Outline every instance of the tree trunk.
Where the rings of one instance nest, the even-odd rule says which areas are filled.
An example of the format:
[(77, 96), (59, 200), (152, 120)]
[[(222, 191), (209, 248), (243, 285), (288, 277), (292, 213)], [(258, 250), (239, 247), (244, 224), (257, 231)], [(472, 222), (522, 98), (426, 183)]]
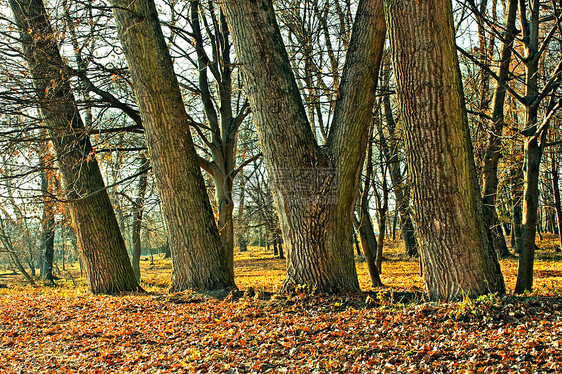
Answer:
[(501, 137), (504, 126), (504, 108), (506, 93), (505, 87), (508, 83), (510, 71), (511, 53), (516, 31), (515, 26), (515, 22), (517, 11), (517, 0), (508, 0), (504, 23), (506, 32), (501, 45), (500, 59), (500, 65), (498, 71), (498, 77), (493, 98), (492, 128), (488, 133), (487, 144), (483, 161), (482, 176), (483, 184), (482, 193), (484, 209), (483, 210), (483, 217), (485, 226), (490, 230), (490, 236), (497, 254), (501, 258), (509, 257), (511, 254), (507, 248), (507, 244), (502, 233), (496, 209), (496, 199), (498, 184), (498, 165), (500, 157)]
[(513, 225), (511, 245), (514, 249), (516, 254), (520, 253), (524, 243), (523, 238), (522, 210), (523, 190), (523, 178), (522, 165), (517, 161), (510, 171), (511, 196), (512, 206), (512, 221)]
[[(388, 165), (397, 206), (400, 216), (401, 227), (404, 241), (406, 254), (410, 257), (418, 257), (418, 246), (414, 226), (412, 220), (412, 213), (410, 207), (410, 195), (402, 174), (400, 166), (399, 149), (396, 137), (396, 126), (389, 96), (387, 94), (383, 99), (385, 117), (387, 124), (387, 129), (389, 133), (389, 137), (388, 142), (381, 127), (380, 131), (379, 129), (382, 152)], [(384, 72), (384, 81), (385, 87), (389, 87), (390, 70), (388, 67)]]
[(372, 148), (373, 146), (370, 142), (367, 147), (365, 180), (360, 197), (360, 203), (358, 208), (359, 220), (354, 216), (361, 243), (361, 248), (363, 252), (368, 268), (372, 284), (372, 287), (383, 287), (380, 277), (380, 268), (376, 263), (376, 256), (378, 252), (378, 245), (369, 211), (369, 202), (368, 198), (370, 189), (372, 184), (373, 165), (372, 160), (373, 155)]
[(559, 171), (557, 162), (556, 157), (557, 157), (555, 152), (552, 152), (551, 163), (552, 185), (553, 186), (554, 202), (556, 212), (557, 222), (557, 233), (559, 236), (559, 247), (555, 250), (558, 252), (562, 251), (562, 210), (560, 193), (559, 178)]
[(47, 13), (41, 0), (29, 0), (19, 1), (11, 0), (10, 4), (20, 31), (23, 53), (33, 80), (36, 95), (40, 101), (40, 109), (52, 140), (65, 186), (67, 197), (70, 201), (70, 211), (87, 274), (90, 291), (94, 293), (113, 293), (139, 290), (111, 204), (91, 145), (75, 103), (68, 77), (64, 76), (65, 67), (57, 46), (57, 39), (49, 23)]
[(144, 209), (144, 200), (147, 187), (147, 175), (149, 163), (147, 157), (142, 153), (139, 158), (140, 164), (140, 172), (142, 172), (139, 177), (137, 188), (137, 196), (133, 205), (133, 218), (132, 235), (131, 235), (133, 244), (132, 253), (132, 266), (137, 280), (139, 283), (141, 279), (140, 266), (140, 260), (142, 249), (141, 234), (143, 213)]
[(537, 222), (537, 217), (539, 194), (539, 170), (542, 150), (537, 139), (533, 137), (525, 141), (525, 167), (524, 174), (526, 183), (525, 184), (523, 208), (524, 212), (523, 219), (523, 236), (524, 244), (519, 256), (517, 282), (515, 289), (515, 294), (520, 294), (527, 290), (531, 292), (533, 281), (534, 255), (536, 246), (535, 242)]
[(384, 286), (380, 278), (380, 275), (377, 267), (375, 258), (377, 251), (377, 242), (370, 217), (369, 215), (360, 214), (361, 219), (360, 220), (356, 218), (355, 225), (357, 226), (359, 234), (360, 245), (368, 267), (369, 273), (371, 279), (372, 287), (382, 287)]
[(412, 184), (415, 218), (426, 292), (431, 300), (447, 300), (473, 297), (492, 292), (505, 293), (505, 287), (497, 258), (482, 221), (482, 203), (478, 188), (465, 108), (460, 73), (457, 60), (451, 1), (447, 0), (421, 1), (385, 0), (386, 12), (393, 51), (397, 90), (402, 115), (405, 121), (406, 146), (410, 177)]
[(353, 241), (354, 243), (355, 249), (357, 256), (360, 256), (362, 254), (361, 247), (360, 247), (358, 238), (356, 230), (354, 229), (353, 237)]
[(331, 129), (325, 146), (321, 147), (316, 143), (276, 20), (272, 0), (241, 0), (220, 3), (226, 16), (240, 62), (244, 85), (248, 96), (275, 199), (288, 256), (285, 289), (290, 289), (293, 285), (306, 284), (321, 292), (339, 292), (359, 289), (353, 255), (351, 220), (359, 183), (360, 170), (364, 159), (371, 120), (378, 72), (386, 32), (380, 0), (360, 0), (340, 87), (339, 98), (336, 103)]
[[(524, 149), (523, 174), (524, 183), (523, 204), (523, 230), (522, 245), (520, 249), (517, 282), (515, 288), (515, 293), (522, 293), (526, 291), (532, 291), (535, 244), (538, 211), (540, 163), (547, 129), (540, 133), (537, 128), (537, 122), (540, 100), (538, 100), (539, 93), (538, 88), (539, 62), (539, 2), (529, 2), (530, 9), (526, 7), (527, 2), (521, 2), (520, 18), (523, 23), (522, 27), (525, 62), (525, 130), (521, 133), (525, 134)], [(528, 20), (526, 10), (530, 10), (530, 17)]]
[[(41, 223), (42, 227), (42, 245), (41, 278), (47, 282), (53, 283), (54, 279), (53, 272), (54, 241), (55, 237), (55, 221), (53, 201), (51, 201), (49, 195), (51, 190), (50, 181), (52, 170), (50, 170), (53, 165), (49, 165), (47, 161), (48, 153), (45, 149), (42, 149), (40, 154), (41, 180), (41, 189), (43, 193), (43, 215)], [(41, 148), (46, 148), (47, 144), (44, 144)]]
[(188, 289), (203, 289), (208, 290), (235, 288), (233, 268), (229, 266), (228, 256), (221, 243), (190, 132), (190, 125), (195, 123), (187, 114), (153, 0), (138, 0), (134, 1), (114, 0), (111, 2), (119, 36), (128, 62), (136, 98), (143, 121), (147, 145), (169, 233), (173, 267), (170, 291), (176, 292)]

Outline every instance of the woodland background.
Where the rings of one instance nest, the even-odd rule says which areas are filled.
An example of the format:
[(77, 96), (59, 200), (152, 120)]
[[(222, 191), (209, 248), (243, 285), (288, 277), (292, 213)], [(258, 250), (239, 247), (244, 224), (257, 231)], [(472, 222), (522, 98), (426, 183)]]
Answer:
[(554, 1), (333, 1), (166, 1), (3, 1), (0, 19), (0, 158), (0, 306), (2, 360), (0, 366), (10, 371), (129, 370), (224, 372), (443, 371), (561, 370), (559, 350), (562, 219), (559, 180), (562, 141), (560, 135), (561, 5)]

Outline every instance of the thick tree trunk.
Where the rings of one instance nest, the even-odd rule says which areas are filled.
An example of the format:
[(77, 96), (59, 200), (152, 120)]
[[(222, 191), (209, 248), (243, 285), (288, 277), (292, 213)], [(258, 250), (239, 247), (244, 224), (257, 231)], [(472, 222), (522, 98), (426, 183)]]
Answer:
[(141, 234), (143, 213), (144, 209), (144, 199), (147, 187), (147, 175), (149, 163), (145, 155), (141, 154), (139, 158), (140, 162), (140, 172), (143, 172), (139, 177), (137, 188), (137, 195), (133, 205), (133, 217), (132, 236), (131, 234), (133, 244), (132, 253), (132, 266), (137, 280), (139, 283), (141, 279), (140, 264), (140, 260), (142, 249)]
[(210, 290), (235, 288), (234, 276), (219, 236), (190, 132), (190, 124), (195, 122), (187, 115), (173, 66), (159, 22), (154, 0), (139, 0), (133, 1), (111, 0), (119, 36), (128, 62), (136, 98), (138, 103), (145, 130), (145, 135), (168, 229), (173, 263), (172, 279), (170, 291), (176, 292), (188, 289), (201, 289)]
[(457, 60), (451, 2), (447, 0), (422, 1), (386, 0), (386, 12), (393, 50), (397, 89), (402, 114), (405, 121), (406, 146), (413, 197), (416, 226), (420, 248), (425, 288), (431, 300), (444, 300), (459, 299), (466, 296), (473, 297), (492, 292), (505, 293), (505, 287), (497, 258), (482, 221), (482, 203), (478, 188), (465, 108), (460, 73)]
[(112, 293), (139, 290), (114, 213), (113, 208), (108, 197), (100, 171), (73, 96), (68, 79), (64, 75), (65, 67), (57, 47), (55, 34), (51, 28), (45, 8), (41, 0), (32, 0), (18, 1), (12, 0), (10, 4), (20, 31), (23, 50), (33, 81), (36, 94), (40, 100), (40, 108), (54, 146), (65, 187), (67, 197), (70, 201), (70, 212), (76, 232), (82, 259), (86, 269), (90, 292), (95, 293)]
[(240, 0), (220, 3), (226, 16), (240, 62), (246, 91), (248, 95), (272, 187), (287, 251), (287, 273), (286, 290), (293, 285), (306, 284), (322, 292), (335, 292), (359, 289), (353, 257), (351, 220), (358, 187), (360, 171), (365, 154), (371, 120), (374, 97), (385, 33), (382, 5), (379, 0), (360, 0), (340, 87), (340, 94), (335, 106), (332, 127), (325, 146), (321, 147), (317, 144), (306, 114), (275, 17), (272, 0)]
[(501, 140), (504, 124), (504, 106), (506, 94), (505, 86), (508, 82), (510, 71), (511, 53), (516, 31), (515, 28), (515, 22), (517, 11), (517, 0), (508, 0), (504, 23), (506, 32), (501, 45), (501, 56), (500, 65), (498, 71), (498, 80), (496, 83), (493, 99), (492, 127), (488, 134), (487, 144), (483, 161), (482, 175), (483, 185), (482, 192), (484, 209), (483, 210), (483, 217), (485, 226), (489, 228), (492, 242), (499, 257), (503, 258), (511, 256), (501, 229), (496, 209), (496, 197), (498, 185), (498, 165), (500, 157)]

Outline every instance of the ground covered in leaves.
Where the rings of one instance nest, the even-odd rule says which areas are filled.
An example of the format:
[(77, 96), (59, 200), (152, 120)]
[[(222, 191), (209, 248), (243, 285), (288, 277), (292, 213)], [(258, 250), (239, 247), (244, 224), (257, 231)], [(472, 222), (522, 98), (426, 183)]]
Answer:
[[(221, 300), (194, 293), (168, 294), (156, 284), (164, 281), (157, 275), (167, 271), (167, 264), (144, 264), (149, 295), (93, 296), (88, 294), (79, 279), (54, 288), (13, 285), (0, 290), (0, 372), (106, 373), (115, 372), (140, 373), (154, 372), (249, 373), (281, 373), (472, 372), (562, 372), (562, 309), (560, 259), (548, 251), (536, 262), (539, 269), (538, 290), (532, 295), (499, 297), (490, 295), (454, 303), (430, 303), (423, 300), (419, 288), (420, 280), (414, 262), (389, 255), (383, 269), (384, 280), (394, 287), (341, 296), (307, 295), (305, 291), (287, 296), (271, 296), (268, 292), (283, 263), (254, 253), (237, 258), (239, 285), (258, 284), (255, 290)], [(512, 284), (514, 259), (501, 262), (508, 286)]]

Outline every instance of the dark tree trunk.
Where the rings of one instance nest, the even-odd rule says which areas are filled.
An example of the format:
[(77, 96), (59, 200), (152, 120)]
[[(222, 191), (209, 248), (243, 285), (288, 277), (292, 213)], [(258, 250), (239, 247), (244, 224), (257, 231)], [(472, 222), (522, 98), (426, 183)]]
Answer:
[(376, 263), (378, 250), (378, 243), (374, 231), (369, 211), (369, 202), (368, 198), (370, 189), (372, 184), (373, 172), (373, 166), (372, 159), (373, 155), (372, 148), (373, 146), (370, 141), (367, 148), (365, 181), (360, 196), (360, 203), (358, 209), (359, 220), (355, 219), (355, 224), (358, 230), (361, 243), (361, 248), (363, 252), (368, 268), (372, 284), (372, 287), (382, 287), (383, 285), (380, 276), (379, 268)]
[(411, 180), (417, 233), (420, 248), (425, 288), (431, 300), (447, 300), (474, 297), (492, 292), (505, 293), (505, 286), (497, 258), (482, 221), (482, 203), (478, 188), (465, 108), (460, 73), (457, 60), (451, 1), (446, 0), (422, 1), (386, 0), (385, 5), (393, 50), (397, 89), (402, 115), (405, 121), (406, 147), (409, 168), (408, 173)]
[(361, 214), (361, 218), (360, 220), (356, 218), (356, 226), (358, 227), (359, 237), (361, 248), (366, 261), (369, 273), (371, 279), (372, 287), (380, 287), (384, 286), (380, 278), (380, 275), (376, 264), (377, 242), (370, 217), (367, 213), (367, 215)]
[(356, 252), (357, 255), (360, 256), (362, 254), (360, 245), (359, 244), (358, 236), (357, 235), (357, 231), (356, 233), (354, 229), (353, 238), (354, 244)]
[(132, 266), (137, 280), (139, 283), (141, 279), (140, 264), (140, 260), (142, 249), (141, 236), (142, 222), (144, 207), (144, 199), (147, 187), (147, 175), (149, 163), (145, 155), (141, 154), (139, 158), (140, 164), (140, 172), (142, 173), (139, 177), (137, 188), (137, 195), (133, 205), (133, 218), (132, 235), (131, 235), (133, 244), (132, 255)]
[(516, 32), (515, 27), (515, 22), (517, 11), (517, 0), (508, 0), (504, 22), (506, 31), (504, 39), (502, 40), (500, 56), (500, 65), (498, 71), (498, 79), (494, 93), (493, 100), (492, 125), (491, 131), (488, 131), (487, 143), (483, 163), (482, 174), (483, 184), (482, 193), (484, 209), (483, 210), (483, 217), (485, 226), (489, 229), (490, 238), (499, 257), (503, 258), (511, 256), (501, 229), (496, 209), (496, 197), (498, 185), (498, 165), (500, 157), (501, 140), (504, 124), (504, 106), (506, 94), (505, 86), (508, 82), (510, 71), (511, 53)]
[(562, 249), (562, 210), (560, 193), (559, 178), (559, 171), (555, 152), (552, 152), (551, 163), (552, 185), (553, 186), (554, 202), (556, 213), (557, 221), (557, 225), (556, 229), (559, 236), (559, 247), (555, 250), (559, 253)]
[[(520, 18), (522, 25), (524, 55), (528, 57), (525, 61), (525, 115), (525, 129), (521, 132), (525, 136), (524, 147), (523, 175), (524, 179), (523, 208), (523, 238), (520, 250), (517, 281), (514, 293), (522, 293), (526, 291), (532, 291), (533, 279), (534, 255), (536, 247), (535, 240), (537, 225), (539, 194), (539, 186), (540, 164), (548, 130), (550, 117), (559, 106), (551, 96), (547, 111), (547, 115), (539, 127), (537, 120), (540, 103), (538, 86), (539, 64), (539, 31), (540, 19), (539, 14), (540, 6), (539, 2), (520, 2)], [(528, 10), (530, 14), (528, 18), (527, 14)]]
[(173, 268), (170, 292), (176, 292), (188, 289), (214, 290), (235, 288), (234, 275), (229, 256), (221, 242), (201, 173), (189, 126), (196, 123), (187, 114), (153, 0), (140, 0), (136, 1), (112, 0), (113, 12), (118, 31), (129, 66), (134, 91), (144, 125), (146, 141), (169, 232)]
[(279, 258), (280, 259), (285, 259), (285, 257), (283, 249), (283, 244), (281, 240), (278, 244)]
[(360, 170), (364, 160), (385, 33), (382, 5), (379, 0), (360, 0), (340, 87), (339, 98), (336, 103), (331, 129), (325, 146), (321, 147), (316, 143), (276, 20), (272, 0), (239, 0), (220, 3), (225, 14), (242, 68), (244, 84), (248, 96), (275, 199), (288, 256), (286, 290), (297, 284), (307, 284), (321, 292), (339, 292), (359, 289), (353, 255), (351, 220), (358, 190)]
[(48, 167), (46, 160), (47, 154), (42, 148), (42, 153), (40, 156), (41, 178), (41, 189), (43, 193), (43, 215), (41, 223), (42, 225), (42, 241), (41, 272), (41, 277), (44, 281), (52, 283), (54, 281), (53, 270), (54, 242), (55, 236), (55, 221), (53, 201), (50, 200), (49, 194), (51, 190), (50, 181), (50, 177), (51, 170), (49, 170), (52, 165)]
[(68, 79), (64, 74), (66, 67), (59, 53), (56, 35), (51, 28), (45, 8), (41, 0), (29, 0), (19, 1), (11, 0), (10, 4), (20, 31), (23, 50), (40, 104), (40, 109), (52, 140), (65, 186), (67, 197), (70, 201), (70, 211), (87, 274), (90, 291), (94, 293), (113, 293), (139, 290), (113, 210), (91, 145), (76, 105)]
[(522, 189), (522, 171), (520, 163), (516, 163), (510, 172), (511, 188), (512, 212), (512, 223), (513, 227), (511, 237), (511, 246), (515, 249), (515, 253), (519, 254), (524, 243), (523, 238), (522, 211), (523, 190)]

